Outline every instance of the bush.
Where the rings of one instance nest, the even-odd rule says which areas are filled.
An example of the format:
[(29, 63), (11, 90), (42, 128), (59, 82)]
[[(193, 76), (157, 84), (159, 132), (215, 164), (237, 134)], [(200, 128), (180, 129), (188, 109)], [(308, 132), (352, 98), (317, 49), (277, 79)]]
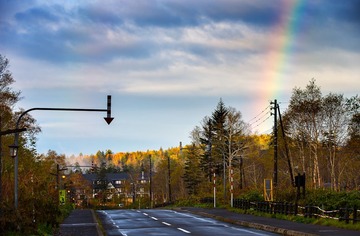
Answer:
[(264, 201), (264, 198), (262, 192), (261, 192), (257, 190), (251, 190), (239, 196), (240, 199), (243, 199), (251, 201)]
[(305, 201), (304, 199), (302, 205), (309, 205), (318, 206), (325, 210), (334, 210), (339, 209), (345, 207), (360, 207), (360, 192), (358, 191), (346, 192), (335, 192), (335, 191), (320, 189), (322, 190), (314, 190), (308, 191)]

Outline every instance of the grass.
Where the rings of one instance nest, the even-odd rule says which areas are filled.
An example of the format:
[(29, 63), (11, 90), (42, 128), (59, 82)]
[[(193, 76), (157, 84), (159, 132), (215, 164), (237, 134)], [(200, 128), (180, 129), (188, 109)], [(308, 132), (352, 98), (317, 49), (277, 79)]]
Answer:
[(334, 220), (335, 219), (321, 218), (309, 218), (301, 216), (290, 215), (276, 214), (272, 214), (260, 212), (256, 211), (252, 209), (248, 210), (245, 210), (233, 208), (226, 208), (230, 211), (242, 214), (249, 214), (257, 216), (272, 218), (291, 221), (301, 223), (318, 225), (331, 226), (344, 229), (352, 230), (356, 230), (360, 231), (360, 223), (354, 223), (356, 224), (348, 223), (348, 224), (342, 221)]

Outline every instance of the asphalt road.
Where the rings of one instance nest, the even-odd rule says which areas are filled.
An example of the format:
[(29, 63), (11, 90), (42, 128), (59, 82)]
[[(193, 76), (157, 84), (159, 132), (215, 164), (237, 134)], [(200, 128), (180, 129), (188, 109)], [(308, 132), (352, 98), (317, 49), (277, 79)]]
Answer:
[(269, 235), (277, 235), (272, 233), (253, 229), (245, 228), (222, 222), (209, 218), (193, 215), (188, 213), (184, 213), (168, 210), (145, 209), (143, 210), (112, 210), (98, 211), (98, 214), (102, 222), (103, 227), (108, 236), (115, 235), (131, 236), (132, 235), (202, 235), (223, 235), (221, 236), (232, 235), (262, 236)]

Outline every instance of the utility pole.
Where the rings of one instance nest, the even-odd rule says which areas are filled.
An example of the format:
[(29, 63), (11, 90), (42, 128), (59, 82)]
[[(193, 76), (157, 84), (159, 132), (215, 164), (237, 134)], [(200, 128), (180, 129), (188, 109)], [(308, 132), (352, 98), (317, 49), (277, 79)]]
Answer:
[(285, 148), (288, 164), (288, 165), (292, 186), (295, 186), (295, 183), (293, 175), (292, 164), (291, 158), (289, 152), (288, 144), (287, 141), (287, 137), (286, 137), (283, 124), (280, 110), (279, 105), (277, 110), (279, 114), (279, 118), (281, 127), (282, 135), (284, 140)]
[(170, 155), (167, 153), (166, 153), (168, 161), (168, 189), (169, 199), (169, 203), (173, 202), (172, 201), (171, 192), (171, 177), (170, 162)]
[(152, 191), (152, 168), (151, 153), (149, 156), (149, 181), (150, 187), (149, 185), (150, 203), (150, 208), (153, 208), (153, 204)]
[(68, 168), (64, 167), (60, 169), (60, 165), (58, 164), (56, 164), (56, 174), (54, 173), (49, 173), (52, 175), (56, 176), (56, 188), (58, 192), (61, 188), (60, 183), (60, 173), (59, 175), (60, 171), (68, 170), (66, 169)]
[(277, 187), (278, 175), (278, 139), (277, 120), (277, 110), (278, 106), (277, 101), (275, 98), (274, 102), (269, 103), (274, 106), (270, 108), (275, 111), (272, 113), (274, 116), (274, 136), (273, 140), (274, 150), (274, 166), (273, 179), (273, 183), (274, 187)]

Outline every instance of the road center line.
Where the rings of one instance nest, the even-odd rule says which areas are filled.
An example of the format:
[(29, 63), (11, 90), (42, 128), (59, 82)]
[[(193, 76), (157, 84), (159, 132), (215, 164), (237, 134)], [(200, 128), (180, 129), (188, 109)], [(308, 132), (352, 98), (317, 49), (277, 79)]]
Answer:
[(154, 217), (150, 217), (153, 219), (157, 221), (158, 219)]
[(191, 232), (181, 228), (176, 228), (179, 230), (185, 233), (186, 233), (190, 234)]
[(166, 222), (161, 222), (164, 224), (168, 226), (170, 226), (172, 225)]
[(148, 216), (148, 214), (146, 213), (142, 213), (146, 216)]

